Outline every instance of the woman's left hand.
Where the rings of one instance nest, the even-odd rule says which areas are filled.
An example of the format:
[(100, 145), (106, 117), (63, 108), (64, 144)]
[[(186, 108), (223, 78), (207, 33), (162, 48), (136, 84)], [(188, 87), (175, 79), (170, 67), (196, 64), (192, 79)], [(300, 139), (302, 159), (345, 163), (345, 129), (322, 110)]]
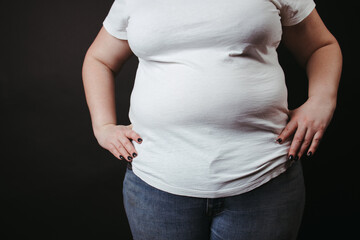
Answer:
[(290, 120), (282, 131), (277, 140), (280, 144), (292, 136), (293, 138), (288, 155), (288, 160), (299, 160), (307, 150), (307, 157), (309, 157), (314, 154), (319, 145), (319, 143), (323, 136), (326, 129), (331, 121), (336, 105), (336, 99), (334, 99), (312, 96), (304, 104), (294, 110), (290, 110), (289, 117), (290, 115)]

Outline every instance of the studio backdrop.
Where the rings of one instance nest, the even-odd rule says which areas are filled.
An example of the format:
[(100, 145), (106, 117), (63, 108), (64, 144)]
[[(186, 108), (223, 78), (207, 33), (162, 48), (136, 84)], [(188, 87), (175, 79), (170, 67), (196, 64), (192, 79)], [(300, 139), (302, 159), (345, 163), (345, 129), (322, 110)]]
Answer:
[[(89, 0), (65, 1), (39, 0), (29, 1), (19, 0), (3, 2), (1, 9), (1, 79), (0, 84), (1, 158), (0, 165), (2, 210), (0, 216), (3, 223), (0, 232), (0, 239), (28, 239), (32, 237), (40, 239), (132, 239), (122, 201), (122, 183), (127, 162), (117, 160), (114, 156), (99, 146), (92, 132), (90, 117), (86, 103), (81, 74), (84, 55), (99, 31), (113, 0)], [(359, 187), (357, 162), (358, 146), (357, 124), (359, 68), (357, 30), (360, 22), (357, 10), (360, 4), (355, 1), (340, 1), (316, 0), (318, 12), (328, 28), (338, 40), (343, 52), (344, 62), (336, 112), (316, 154), (310, 159), (302, 159), (306, 188), (306, 206), (298, 239), (353, 239), (357, 234), (356, 228), (359, 224)], [(290, 53), (281, 44), (278, 49), (280, 62), (285, 70), (289, 105), (290, 109), (300, 106), (307, 99), (307, 81), (304, 69), (300, 68)], [(130, 125), (128, 115), (130, 95), (133, 88), (138, 59), (133, 55), (123, 66), (116, 78), (116, 97), (118, 124)]]

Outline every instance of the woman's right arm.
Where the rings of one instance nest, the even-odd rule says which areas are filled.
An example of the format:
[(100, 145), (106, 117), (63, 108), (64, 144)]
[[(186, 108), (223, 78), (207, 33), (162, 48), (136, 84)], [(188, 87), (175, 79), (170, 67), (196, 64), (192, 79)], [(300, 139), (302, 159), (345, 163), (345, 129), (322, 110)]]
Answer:
[(82, 71), (82, 76), (87, 104), (89, 108), (94, 134), (99, 144), (104, 148), (110, 151), (116, 158), (121, 159), (120, 154), (129, 161), (138, 154), (129, 139), (132, 139), (141, 144), (140, 136), (132, 130), (132, 125), (125, 126), (116, 124), (115, 93), (114, 84), (115, 77), (120, 70), (124, 62), (131, 57), (133, 53), (130, 48), (127, 40), (117, 39), (111, 35), (102, 27), (94, 41), (89, 48), (85, 56)]

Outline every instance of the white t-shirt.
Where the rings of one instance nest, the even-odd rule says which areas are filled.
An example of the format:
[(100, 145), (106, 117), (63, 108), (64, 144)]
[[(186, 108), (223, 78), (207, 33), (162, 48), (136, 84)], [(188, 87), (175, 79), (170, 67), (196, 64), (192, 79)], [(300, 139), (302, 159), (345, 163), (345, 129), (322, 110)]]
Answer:
[(279, 64), (276, 49), (281, 41), (282, 27), (300, 23), (315, 7), (314, 0), (151, 0), (115, 0), (102, 26), (113, 36), (120, 39), (127, 39), (130, 47), (139, 60), (134, 86), (130, 100), (129, 118), (135, 131), (144, 139), (141, 144), (132, 141), (139, 155), (132, 162), (133, 172), (149, 185), (173, 194), (188, 196), (208, 198), (231, 196), (250, 191), (282, 173), (292, 164), (286, 159), (291, 140), (281, 144), (276, 143), (276, 138), (288, 121), (287, 89), (282, 68)]

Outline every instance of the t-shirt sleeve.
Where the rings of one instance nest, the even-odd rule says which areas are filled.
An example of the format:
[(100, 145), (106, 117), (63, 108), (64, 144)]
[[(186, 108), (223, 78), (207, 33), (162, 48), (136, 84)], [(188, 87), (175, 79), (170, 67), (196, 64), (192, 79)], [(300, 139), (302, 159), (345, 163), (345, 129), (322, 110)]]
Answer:
[(289, 26), (294, 25), (301, 22), (303, 20), (310, 14), (315, 7), (316, 5), (314, 1), (315, 0), (278, 0), (280, 4), (280, 11), (281, 21), (283, 26)]
[(108, 33), (115, 37), (119, 39), (127, 40), (127, 33), (126, 29), (128, 25), (128, 17), (125, 0), (114, 0), (114, 1), (108, 13), (108, 14), (103, 22), (103, 27), (106, 29)]

